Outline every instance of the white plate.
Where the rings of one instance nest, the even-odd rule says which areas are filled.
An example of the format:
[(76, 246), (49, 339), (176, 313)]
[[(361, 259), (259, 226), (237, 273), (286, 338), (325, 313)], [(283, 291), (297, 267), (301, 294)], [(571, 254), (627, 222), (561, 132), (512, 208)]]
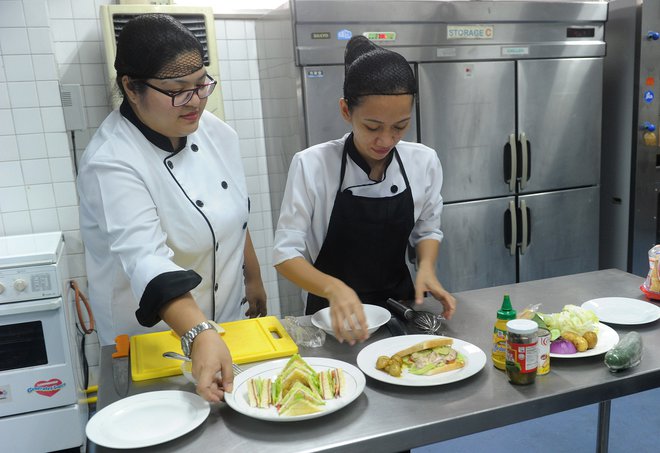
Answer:
[(189, 392), (172, 390), (143, 393), (122, 399), (103, 408), (90, 419), (86, 426), (86, 436), (97, 445), (116, 449), (139, 448), (163, 443), (181, 436), (191, 431), (202, 423), (208, 416), (210, 409), (209, 403), (197, 395)]
[(280, 416), (275, 407), (263, 408), (250, 407), (248, 397), (248, 380), (257, 377), (275, 379), (285, 366), (289, 359), (283, 359), (264, 363), (250, 368), (235, 376), (233, 384), (234, 388), (232, 393), (225, 393), (225, 400), (230, 407), (243, 414), (254, 418), (271, 421), (284, 422), (304, 420), (323, 416), (339, 410), (354, 401), (364, 390), (366, 379), (362, 372), (354, 366), (345, 362), (328, 358), (302, 357), (316, 372), (336, 368), (343, 369), (346, 380), (346, 388), (345, 395), (332, 400), (325, 400), (324, 409), (320, 412), (295, 416)]
[(619, 336), (615, 330), (608, 326), (602, 323), (598, 323), (598, 340), (595, 348), (583, 352), (579, 352), (572, 354), (564, 354), (550, 353), (550, 357), (555, 358), (580, 358), (598, 355), (605, 353), (618, 343), (619, 339)]
[[(391, 317), (391, 313), (386, 309), (382, 307), (370, 304), (364, 304), (363, 307), (365, 315), (367, 319), (367, 325), (369, 334), (373, 333), (380, 327), (388, 322)], [(313, 314), (311, 321), (314, 326), (323, 330), (327, 333), (334, 336), (334, 332), (332, 328), (332, 323), (330, 313), (330, 308), (327, 307)]]
[(580, 307), (592, 310), (602, 322), (625, 325), (632, 325), (649, 323), (660, 319), (660, 308), (652, 303), (630, 298), (620, 297), (607, 297), (590, 300), (584, 303)]
[(439, 337), (432, 335), (408, 335), (387, 338), (370, 344), (360, 351), (357, 357), (358, 367), (367, 375), (379, 381), (406, 386), (431, 386), (445, 384), (465, 379), (479, 372), (484, 366), (487, 360), (484, 352), (478, 347), (463, 340), (453, 339), (453, 348), (464, 356), (466, 363), (463, 368), (429, 376), (414, 375), (404, 371), (401, 377), (395, 377), (375, 368), (377, 358), (384, 355), (390, 356), (397, 352), (420, 342)]

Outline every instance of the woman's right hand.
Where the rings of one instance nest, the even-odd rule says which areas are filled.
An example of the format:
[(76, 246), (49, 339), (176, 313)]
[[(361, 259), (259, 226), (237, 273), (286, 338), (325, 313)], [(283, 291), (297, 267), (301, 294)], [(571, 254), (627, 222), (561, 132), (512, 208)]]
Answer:
[(226, 345), (217, 332), (213, 328), (199, 333), (193, 342), (191, 355), (192, 363), (192, 373), (195, 378), (197, 383), (196, 392), (206, 400), (210, 402), (218, 402), (224, 398), (224, 393), (233, 391), (233, 377), (232, 361), (230, 353)]
[(330, 290), (327, 298), (329, 302), (332, 325), (337, 340), (341, 343), (345, 341), (352, 345), (357, 341), (365, 341), (369, 336), (368, 327), (362, 304), (354, 290), (342, 282), (338, 282), (335, 287)]

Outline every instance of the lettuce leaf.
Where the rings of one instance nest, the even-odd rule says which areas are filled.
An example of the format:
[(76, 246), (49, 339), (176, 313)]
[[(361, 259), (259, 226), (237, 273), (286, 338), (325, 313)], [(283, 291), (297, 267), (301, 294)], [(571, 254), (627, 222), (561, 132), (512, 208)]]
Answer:
[(562, 311), (558, 313), (544, 314), (542, 318), (551, 332), (551, 340), (557, 339), (563, 331), (572, 331), (579, 335), (583, 334), (590, 331), (598, 333), (598, 318), (592, 310), (587, 310), (575, 305), (569, 304), (563, 307)]

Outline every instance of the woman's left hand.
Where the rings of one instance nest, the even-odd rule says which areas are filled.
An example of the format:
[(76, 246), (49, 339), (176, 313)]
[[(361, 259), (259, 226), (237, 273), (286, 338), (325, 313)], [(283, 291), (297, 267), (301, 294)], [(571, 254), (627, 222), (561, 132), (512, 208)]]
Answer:
[(417, 272), (415, 288), (415, 302), (420, 305), (423, 301), (425, 292), (431, 293), (434, 297), (436, 299), (441, 302), (444, 308), (443, 316), (447, 319), (451, 319), (456, 309), (456, 300), (449, 292), (445, 290), (438, 280), (435, 274), (435, 269), (428, 269), (424, 267), (420, 267)]
[(258, 281), (250, 282), (246, 282), (246, 301), (248, 304), (248, 308), (244, 315), (250, 318), (254, 318), (267, 315), (267, 296), (261, 279), (255, 279)]

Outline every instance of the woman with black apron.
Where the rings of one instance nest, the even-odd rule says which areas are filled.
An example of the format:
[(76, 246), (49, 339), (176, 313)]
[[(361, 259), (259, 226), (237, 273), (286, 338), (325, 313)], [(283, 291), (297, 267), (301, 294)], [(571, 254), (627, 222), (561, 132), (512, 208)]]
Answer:
[[(363, 36), (350, 39), (346, 47), (344, 97), (339, 101), (342, 117), (352, 125), (353, 131), (340, 139), (314, 146), (296, 154), (292, 160), (275, 237), (274, 260), (278, 272), (307, 292), (305, 314), (311, 314), (330, 305), (333, 328), (339, 341), (347, 340), (351, 343), (368, 338), (362, 303), (384, 305), (388, 298), (422, 301), (425, 292), (430, 293), (444, 305), (444, 316), (450, 319), (455, 309), (455, 299), (442, 287), (435, 274), (435, 264), (442, 235), (440, 229), (442, 169), (435, 151), (421, 144), (400, 141), (410, 125), (417, 84), (410, 66), (401, 55), (377, 46)], [(416, 247), (418, 271), (413, 283), (405, 259), (408, 243)]]

